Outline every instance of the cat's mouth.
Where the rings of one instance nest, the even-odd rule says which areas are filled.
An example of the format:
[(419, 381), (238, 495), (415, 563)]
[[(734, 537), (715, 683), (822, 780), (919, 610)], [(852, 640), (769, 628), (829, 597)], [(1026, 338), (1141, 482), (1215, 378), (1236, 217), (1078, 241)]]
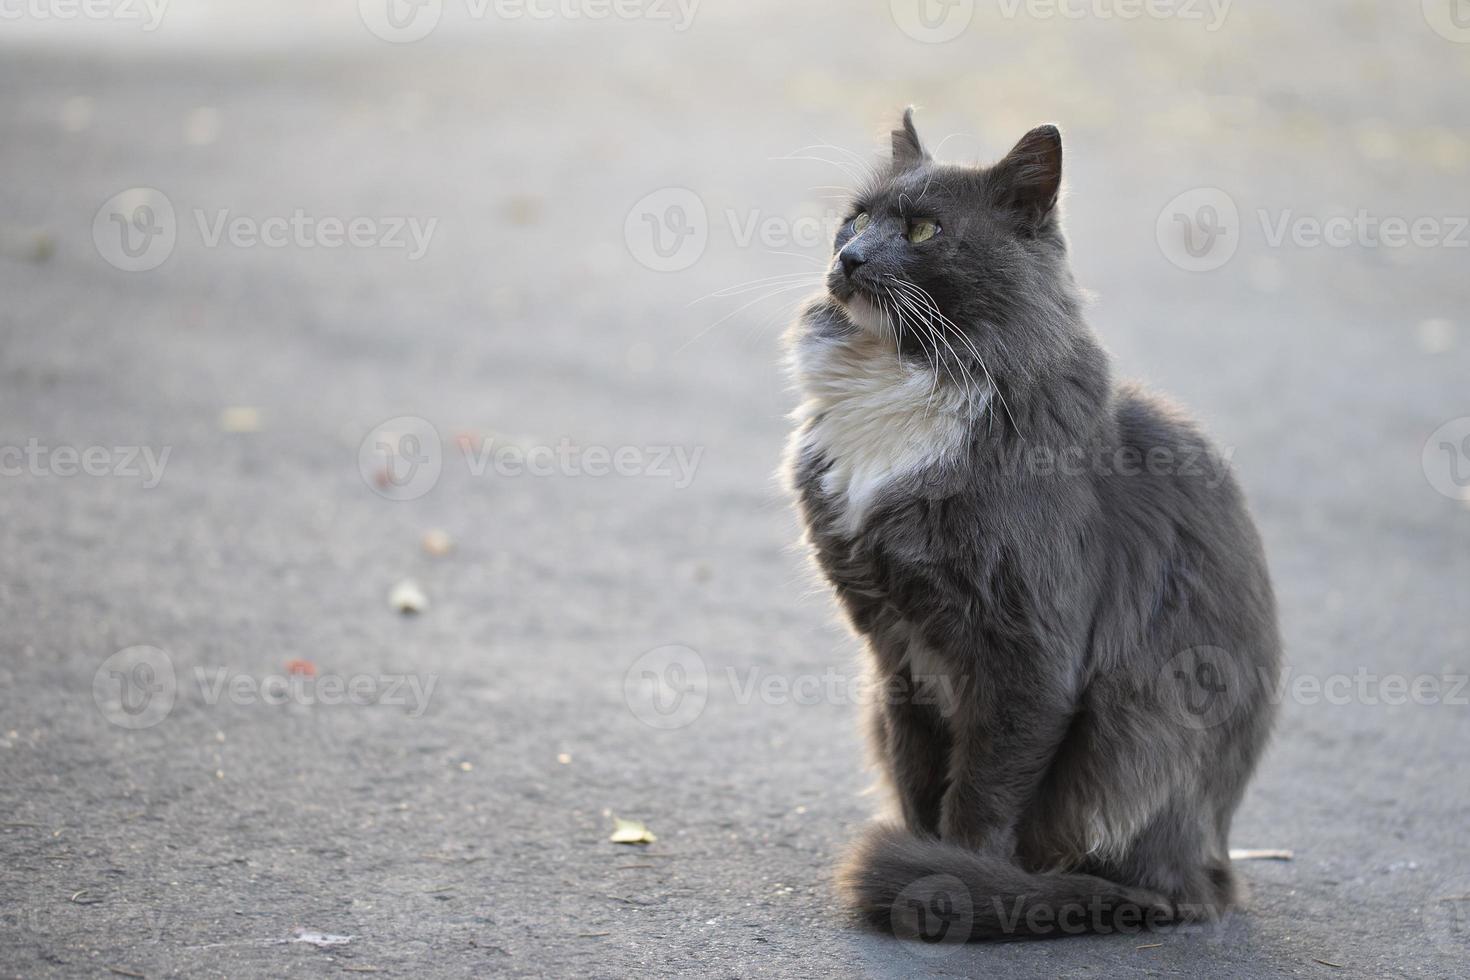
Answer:
[(873, 286), (857, 280), (837, 269), (828, 278), (828, 291), (832, 298), (845, 307), (855, 304), (863, 304), (875, 308), (879, 306), (881, 301), (878, 292)]
[(840, 265), (831, 270), (827, 278), (828, 291), (832, 297), (840, 303), (845, 303), (855, 296), (864, 296), (869, 302), (876, 302), (876, 295), (873, 289), (843, 271)]
[(828, 293), (846, 313), (850, 321), (867, 332), (880, 336), (889, 336), (892, 332), (889, 315), (886, 311), (889, 305), (880, 287), (862, 270), (855, 276), (844, 271), (839, 265), (828, 278)]
[(881, 303), (875, 293), (861, 287), (850, 287), (839, 294), (837, 290), (831, 290), (833, 297), (844, 310), (854, 324), (866, 330), (881, 336), (887, 333), (887, 316)]

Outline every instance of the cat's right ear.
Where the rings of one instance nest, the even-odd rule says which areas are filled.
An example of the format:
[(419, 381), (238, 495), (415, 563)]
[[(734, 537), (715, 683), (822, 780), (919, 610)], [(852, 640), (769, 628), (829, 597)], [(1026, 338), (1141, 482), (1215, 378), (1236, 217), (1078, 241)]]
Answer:
[(923, 147), (913, 122), (913, 107), (909, 106), (904, 111), (900, 128), (892, 130), (892, 162), (895, 170), (900, 171), (910, 169), (928, 161), (930, 157)]

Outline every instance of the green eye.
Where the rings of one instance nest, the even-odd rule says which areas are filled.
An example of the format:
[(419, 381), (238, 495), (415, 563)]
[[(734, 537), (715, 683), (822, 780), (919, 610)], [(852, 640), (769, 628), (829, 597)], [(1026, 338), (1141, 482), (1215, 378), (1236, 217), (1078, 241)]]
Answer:
[(907, 236), (910, 242), (916, 244), (922, 243), (932, 238), (939, 230), (938, 223), (927, 220), (913, 221), (909, 226)]
[(868, 226), (870, 222), (870, 216), (865, 212), (861, 212), (854, 218), (853, 223), (854, 231), (859, 234), (863, 232)]

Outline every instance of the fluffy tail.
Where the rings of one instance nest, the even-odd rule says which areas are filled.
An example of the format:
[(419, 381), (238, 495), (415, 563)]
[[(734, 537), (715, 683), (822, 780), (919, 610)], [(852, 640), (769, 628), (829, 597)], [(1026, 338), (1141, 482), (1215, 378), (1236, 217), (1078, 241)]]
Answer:
[(903, 938), (932, 943), (1063, 935), (1088, 932), (1139, 931), (1172, 921), (1172, 904), (1160, 894), (1077, 873), (1030, 873), (1007, 860), (932, 839), (917, 837), (898, 827), (878, 825), (868, 831), (839, 873), (839, 886), (848, 905), (870, 924)]

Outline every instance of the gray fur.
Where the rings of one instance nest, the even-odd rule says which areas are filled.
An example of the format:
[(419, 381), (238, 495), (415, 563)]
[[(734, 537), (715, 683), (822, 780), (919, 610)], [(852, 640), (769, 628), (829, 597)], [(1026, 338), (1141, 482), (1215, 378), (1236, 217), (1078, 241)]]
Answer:
[[(1219, 916), (1239, 899), (1227, 847), (1231, 819), (1268, 737), (1280, 651), (1273, 595), (1259, 538), (1225, 459), (1182, 412), (1135, 386), (1114, 384), (1106, 354), (1084, 321), (1057, 214), (1062, 142), (1054, 126), (1035, 129), (991, 169), (942, 165), (928, 157), (907, 114), (894, 136), (894, 162), (854, 203), (871, 221), (860, 235), (850, 218), (836, 238), (828, 295), (811, 303), (789, 333), (799, 386), (809, 398), (790, 451), (789, 474), (812, 551), (881, 680), (910, 691), (923, 674), (944, 673), (962, 695), (949, 704), (890, 697), (872, 709), (871, 736), (902, 825), (877, 825), (858, 843), (838, 877), (845, 903), (877, 926), (904, 931), (903, 919), (943, 891), (967, 938), (1052, 932), (1059, 928), (998, 914), (1004, 907), (1091, 908), (1088, 929), (1130, 907), (1181, 919)], [(828, 376), (844, 357), (861, 358), (864, 372), (920, 368), (932, 382), (918, 413), (903, 417), (915, 432), (961, 433), (955, 449), (909, 453), (859, 510), (832, 487), (845, 443), (823, 435), (850, 406)], [(938, 221), (940, 233), (917, 245), (904, 236), (917, 218)]]

